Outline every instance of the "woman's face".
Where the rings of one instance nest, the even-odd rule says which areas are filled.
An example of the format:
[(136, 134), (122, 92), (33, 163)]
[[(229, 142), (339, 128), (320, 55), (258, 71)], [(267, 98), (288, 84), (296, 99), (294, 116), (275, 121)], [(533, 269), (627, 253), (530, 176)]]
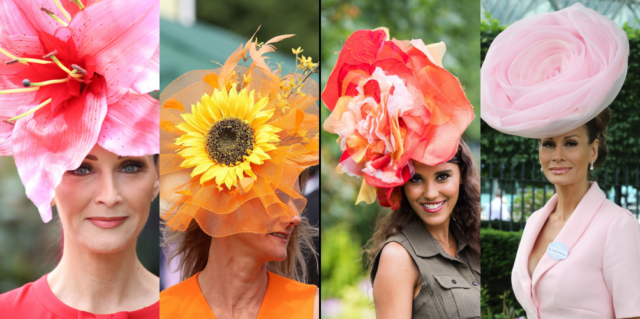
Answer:
[(453, 163), (443, 163), (436, 166), (428, 166), (414, 161), (415, 175), (403, 186), (405, 194), (412, 208), (428, 226), (438, 226), (448, 221), (458, 199), (460, 185), (462, 181), (460, 170), (458, 165)]
[(241, 233), (234, 235), (245, 249), (249, 253), (266, 262), (273, 261), (284, 261), (287, 257), (287, 249), (290, 239), (295, 227), (301, 223), (301, 216), (295, 215), (289, 225), (278, 232), (267, 234)]
[(555, 185), (561, 186), (574, 184), (586, 180), (589, 167), (591, 162), (597, 160), (597, 151), (599, 143), (597, 139), (592, 143), (589, 143), (586, 126), (582, 126), (567, 133), (559, 136), (541, 139), (539, 153), (539, 157), (542, 168), (545, 175), (548, 180)]
[(79, 168), (64, 173), (60, 185), (56, 188), (54, 201), (63, 226), (66, 240), (72, 240), (90, 251), (98, 253), (111, 253), (119, 251), (135, 242), (147, 220), (151, 202), (159, 192), (159, 179), (158, 168), (152, 156), (134, 157), (121, 157), (96, 145), (86, 157)]

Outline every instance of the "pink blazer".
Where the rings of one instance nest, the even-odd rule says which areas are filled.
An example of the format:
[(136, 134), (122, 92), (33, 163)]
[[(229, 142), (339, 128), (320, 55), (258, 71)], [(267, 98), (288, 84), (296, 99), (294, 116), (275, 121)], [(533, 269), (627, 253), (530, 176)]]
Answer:
[(533, 273), (529, 277), (528, 262), (531, 251), (539, 233), (551, 212), (555, 210), (558, 198), (554, 195), (545, 206), (531, 215), (527, 222), (518, 250), (512, 274), (512, 285), (515, 296), (526, 312), (529, 319), (579, 318), (584, 319), (624, 318), (640, 316), (640, 227), (636, 218), (628, 211), (608, 200), (594, 181), (588, 191), (554, 241), (564, 243), (569, 250), (567, 259), (555, 261), (546, 252)]

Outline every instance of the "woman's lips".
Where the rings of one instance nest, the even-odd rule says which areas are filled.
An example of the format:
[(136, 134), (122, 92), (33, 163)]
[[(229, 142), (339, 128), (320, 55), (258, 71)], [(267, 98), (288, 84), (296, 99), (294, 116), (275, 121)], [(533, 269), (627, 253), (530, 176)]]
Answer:
[(96, 217), (92, 218), (88, 218), (86, 219), (95, 225), (96, 226), (105, 229), (114, 228), (122, 224), (129, 217), (117, 217), (109, 218), (99, 217)]
[(421, 205), (426, 212), (431, 213), (435, 213), (439, 211), (443, 208), (446, 201), (445, 199), (445, 201), (437, 202), (425, 203), (421, 204)]
[(571, 168), (569, 167), (557, 167), (553, 168), (550, 168), (549, 171), (556, 175), (559, 175), (567, 173)]
[(270, 235), (286, 243), (288, 242), (288, 237), (290, 236), (286, 233), (280, 232), (273, 232), (275, 233), (270, 233)]

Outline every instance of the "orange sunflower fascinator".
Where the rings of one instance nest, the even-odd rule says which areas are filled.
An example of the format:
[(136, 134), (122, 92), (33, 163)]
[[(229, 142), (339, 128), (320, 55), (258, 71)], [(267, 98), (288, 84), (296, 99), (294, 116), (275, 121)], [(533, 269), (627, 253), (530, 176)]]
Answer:
[(263, 54), (276, 51), (272, 44), (294, 35), (282, 35), (263, 43), (254, 42), (253, 38), (236, 50), (219, 69), (194, 71), (184, 74), (168, 86), (161, 95), (160, 100), (162, 107), (160, 115), (161, 139), (160, 144), (161, 198), (169, 203), (162, 208), (161, 216), (171, 230), (185, 231), (194, 218), (204, 232), (214, 237), (222, 237), (244, 232), (255, 233), (271, 233), (282, 229), (305, 208), (306, 200), (300, 193), (297, 180), (303, 170), (319, 163), (319, 111), (317, 105), (319, 87), (309, 76), (317, 71), (318, 65), (300, 54), (302, 49), (292, 50), (297, 59), (296, 70), (284, 76), (280, 67), (275, 68), (268, 64)]

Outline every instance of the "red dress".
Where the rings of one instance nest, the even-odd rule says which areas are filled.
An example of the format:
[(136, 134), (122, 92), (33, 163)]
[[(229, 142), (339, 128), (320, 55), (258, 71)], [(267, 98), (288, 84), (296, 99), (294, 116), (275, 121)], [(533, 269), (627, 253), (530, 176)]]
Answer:
[(25, 285), (21, 287), (0, 295), (1, 318), (28, 318), (51, 319), (155, 319), (159, 318), (159, 301), (145, 308), (131, 312), (120, 312), (113, 314), (94, 315), (94, 314), (74, 309), (63, 303), (54, 295), (50, 288), (46, 278), (46, 274), (36, 281)]

